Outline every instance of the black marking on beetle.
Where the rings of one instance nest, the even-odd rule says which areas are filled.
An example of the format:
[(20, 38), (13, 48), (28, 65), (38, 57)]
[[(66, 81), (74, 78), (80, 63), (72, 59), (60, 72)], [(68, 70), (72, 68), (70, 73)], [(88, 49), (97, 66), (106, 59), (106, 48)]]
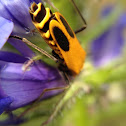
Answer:
[(33, 22), (34, 20), (34, 18), (32, 17), (34, 17), (32, 13), (30, 11), (30, 15)]
[(51, 16), (53, 14), (51, 10), (50, 11)]
[(50, 39), (52, 42), (53, 39), (50, 33), (49, 41)]
[(50, 19), (53, 20), (51, 19), (58, 21), (56, 18), (55, 14), (52, 14)]
[(45, 33), (49, 30), (49, 24), (50, 20), (49, 20), (43, 25), (45, 26), (41, 29), (39, 30)]
[(46, 11), (44, 6), (43, 5), (42, 3), (41, 5), (41, 10), (40, 10), (35, 18), (35, 21), (39, 23), (42, 21), (46, 14)]
[(50, 10), (50, 12), (51, 16), (48, 21), (43, 25), (45, 26), (41, 29), (38, 29), (41, 31), (45, 33), (49, 30), (49, 25), (50, 21), (54, 18), (55, 14), (54, 16)]
[(64, 59), (61, 59), (59, 55), (53, 50), (52, 51), (52, 55), (56, 58), (62, 61), (63, 63), (64, 61)]
[(67, 38), (62, 31), (62, 29), (61, 31), (58, 27), (54, 27), (53, 30), (55, 38), (57, 42), (61, 49), (65, 51), (69, 51), (69, 42)]
[(68, 24), (62, 16), (60, 14), (60, 19), (65, 27), (67, 31), (72, 38), (74, 38), (74, 34), (72, 30), (71, 29)]
[(32, 9), (34, 13), (38, 8), (38, 7), (36, 3), (32, 4), (34, 5)]

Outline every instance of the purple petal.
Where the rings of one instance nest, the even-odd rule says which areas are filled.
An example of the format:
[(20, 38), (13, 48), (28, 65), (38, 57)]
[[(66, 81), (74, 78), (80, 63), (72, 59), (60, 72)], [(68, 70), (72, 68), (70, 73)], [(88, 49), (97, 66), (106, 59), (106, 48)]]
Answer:
[(12, 45), (24, 56), (30, 58), (31, 56), (31, 58), (35, 55), (31, 49), (24, 43), (20, 40), (12, 38), (10, 38), (9, 37), (8, 42)]
[(93, 41), (91, 45), (92, 57), (94, 65), (98, 67), (103, 66), (109, 63), (114, 59), (121, 55), (123, 46), (124, 44), (124, 38), (123, 34), (124, 30), (126, 27), (126, 13), (123, 13), (115, 23), (107, 30)]
[[(65, 81), (61, 76), (58, 71), (58, 70), (41, 62), (35, 63), (31, 66), (29, 71), (24, 72), (23, 69), (23, 64), (21, 63), (12, 63), (8, 62), (0, 61), (0, 66), (1, 70), (0, 77), (0, 97), (3, 98), (1, 97), (9, 96), (14, 99), (13, 103), (9, 106), (7, 110), (12, 110), (23, 106), (28, 104), (32, 102), (40, 96), (44, 89), (58, 87), (64, 87), (66, 83), (65, 82)], [(46, 93), (45, 94), (42, 98), (43, 99), (53, 96), (62, 91), (63, 90), (54, 90)]]
[(7, 97), (0, 99), (0, 113), (1, 115), (4, 111), (4, 110), (8, 108), (13, 101), (12, 98), (8, 97)]
[[(14, 26), (13, 30), (12, 35), (15, 35), (23, 37), (30, 38), (32, 40), (33, 37), (35, 37), (35, 35), (33, 35), (31, 31), (35, 28), (32, 23), (31, 18), (29, 12), (29, 7), (34, 0), (24, 0), (26, 1), (18, 0), (19, 1), (15, 0), (11, 0), (11, 3), (10, 0), (3, 0), (5, 1), (0, 1), (0, 16), (1, 16), (9, 20), (13, 21), (14, 25)], [(30, 48), (25, 44), (19, 40), (14, 39), (10, 38), (8, 41), (8, 42), (16, 48), (20, 53), (26, 57), (33, 57), (34, 55), (34, 54)], [(36, 3), (41, 2), (41, 0), (35, 0)], [(1, 37), (3, 39), (4, 39), (2, 35)], [(7, 40), (7, 38), (5, 39)], [(1, 45), (3, 45), (2, 43)], [(5, 41), (4, 42), (5, 44)]]
[(14, 23), (1, 17), (0, 18), (0, 49), (1, 49), (7, 40), (13, 29), (13, 25), (14, 26), (13, 24)]
[[(29, 13), (28, 9), (29, 11), (28, 1), (24, 2), (26, 1), (18, 0), (19, 1), (15, 0), (11, 0), (11, 3), (10, 0), (3, 0), (5, 1), (1, 1), (1, 3), (5, 9), (6, 11), (4, 12), (7, 12), (3, 14), (1, 13), (0, 15), (6, 18), (7, 19), (9, 19), (13, 21), (15, 25), (16, 26), (17, 24), (17, 27), (14, 28), (14, 31), (19, 31), (19, 29), (21, 28), (23, 29), (21, 30), (25, 32), (24, 30), (32, 26), (33, 26), (31, 20)], [(18, 30), (17, 28), (18, 28), (19, 28)]]
[(15, 63), (23, 63), (27, 61), (29, 59), (22, 57), (24, 56), (17, 55), (19, 54), (9, 52), (1, 51), (0, 52), (0, 61), (3, 61)]
[[(1, 16), (9, 20), (13, 21), (14, 25), (13, 33), (27, 34), (25, 33), (28, 31), (32, 31), (34, 28), (34, 26), (33, 26), (29, 12), (29, 8), (32, 1), (33, 2), (33, 0), (31, 1), (27, 0), (24, 1), (20, 0), (16, 1), (18, 0), (11, 0), (11, 3), (10, 0), (2, 0), (4, 1), (0, 1), (0, 16)], [(36, 3), (41, 2), (41, 0), (35, 0)]]
[(113, 6), (109, 5), (111, 6), (108, 6), (103, 10), (101, 14), (101, 18), (105, 18), (107, 16), (112, 12), (113, 8)]

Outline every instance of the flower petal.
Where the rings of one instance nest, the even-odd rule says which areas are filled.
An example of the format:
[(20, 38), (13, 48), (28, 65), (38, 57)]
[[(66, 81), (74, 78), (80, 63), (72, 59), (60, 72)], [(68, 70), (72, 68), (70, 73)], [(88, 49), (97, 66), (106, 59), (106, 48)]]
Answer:
[[(9, 20), (12, 20), (14, 24), (14, 26), (13, 33), (17, 34), (16, 33), (26, 34), (26, 32), (27, 32), (34, 29), (34, 26), (33, 26), (29, 12), (29, 8), (32, 1), (33, 2), (33, 0), (31, 1), (27, 0), (24, 1), (20, 0), (11, 0), (11, 3), (10, 0), (2, 0), (4, 1), (0, 1), (0, 16), (1, 16)], [(40, 2), (42, 0), (36, 0), (36, 2)]]
[[(1, 16), (9, 20), (13, 21), (14, 25), (13, 31), (11, 35), (15, 35), (23, 37), (30, 38), (30, 40), (36, 36), (34, 35), (33, 35), (31, 31), (35, 28), (31, 20), (31, 18), (29, 12), (29, 7), (32, 1), (33, 2), (34, 0), (29, 0), (31, 1), (27, 0), (24, 1), (20, 0), (11, 0), (11, 3), (10, 0), (3, 0), (5, 1), (0, 1), (0, 16)], [(16, 48), (20, 53), (26, 57), (33, 57), (34, 55), (33, 51), (25, 44), (19, 40), (13, 39), (14, 38), (10, 38), (9, 37), (8, 42)], [(41, 2), (41, 0), (35, 0), (35, 2)], [(1, 37), (3, 39), (4, 39), (2, 35)], [(2, 43), (1, 46), (3, 45)], [(4, 34), (6, 34), (5, 32)], [(7, 38), (6, 39), (7, 41)], [(5, 41), (4, 42), (5, 44)]]
[(2, 114), (6, 108), (8, 108), (13, 101), (12, 98), (8, 97), (3, 98), (1, 99), (0, 97), (0, 114)]
[[(96, 67), (100, 67), (105, 65), (109, 63), (114, 59), (121, 55), (122, 50), (124, 43), (124, 37), (123, 33), (125, 28), (126, 28), (126, 13), (122, 13), (119, 17), (117, 21), (102, 34), (95, 39), (92, 43), (91, 46), (91, 50), (93, 62)], [(109, 9), (109, 11), (106, 11), (103, 15), (105, 16), (110, 12), (110, 8), (106, 8)]]
[(9, 38), (8, 41), (11, 45), (15, 47), (22, 55), (26, 57), (31, 58), (35, 55), (31, 49), (24, 43), (20, 40), (12, 38)]
[(3, 61), (15, 63), (23, 63), (27, 61), (28, 59), (29, 58), (24, 58), (24, 57), (19, 55), (15, 53), (8, 52), (2, 51), (0, 51), (0, 61)]
[[(14, 99), (13, 103), (9, 106), (7, 110), (12, 110), (23, 106), (28, 104), (32, 102), (40, 96), (40, 95), (45, 89), (57, 87), (64, 87), (66, 84), (65, 80), (62, 78), (57, 69), (50, 66), (42, 62), (34, 63), (29, 69), (29, 71), (24, 72), (22, 68), (23, 68), (23, 64), (21, 63), (12, 63), (8, 62), (0, 61), (0, 66), (1, 70), (0, 77), (0, 97), (10, 96), (11, 97)], [(62, 91), (63, 90), (53, 90), (53, 91), (46, 92), (42, 98), (43, 99), (53, 96)]]
[(0, 17), (0, 49), (1, 49), (7, 40), (13, 29), (14, 24), (13, 26), (13, 22), (10, 21), (5, 19), (2, 17)]
[(18, 27), (15, 27), (14, 30), (19, 31), (19, 29), (16, 29), (20, 27), (18, 26), (22, 26), (19, 28), (21, 28), (25, 30), (26, 29), (31, 26), (33, 26), (31, 20), (29, 13), (28, 9), (29, 11), (28, 1), (26, 0), (26, 2), (21, 0), (11, 0), (11, 2), (8, 0), (3, 0), (5, 1), (1, 1), (1, 3), (4, 7), (6, 9), (6, 13), (9, 13), (7, 14), (4, 13), (4, 14), (1, 13), (0, 15), (6, 18), (7, 19), (9, 19), (13, 21), (15, 25), (15, 26), (17, 25)]

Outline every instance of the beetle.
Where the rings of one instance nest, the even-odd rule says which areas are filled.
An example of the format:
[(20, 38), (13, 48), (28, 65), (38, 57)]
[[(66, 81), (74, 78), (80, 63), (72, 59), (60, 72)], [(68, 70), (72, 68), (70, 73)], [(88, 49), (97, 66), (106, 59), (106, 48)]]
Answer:
[(85, 58), (86, 53), (85, 52), (81, 46), (75, 34), (69, 25), (64, 17), (58, 12), (52, 13), (52, 12), (49, 8), (45, 8), (43, 4), (41, 3), (35, 4), (37, 3), (33, 3), (30, 8), (30, 13), (32, 20), (33, 23), (39, 32), (46, 42), (52, 49), (53, 56), (57, 58), (60, 61), (59, 68), (62, 71), (66, 72), (73, 76), (79, 74), (83, 66)]

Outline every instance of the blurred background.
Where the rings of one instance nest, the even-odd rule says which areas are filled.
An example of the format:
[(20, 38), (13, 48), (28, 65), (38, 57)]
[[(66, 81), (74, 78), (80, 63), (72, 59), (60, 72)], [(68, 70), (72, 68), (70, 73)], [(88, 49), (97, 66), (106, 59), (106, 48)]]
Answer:
[[(53, 113), (53, 118), (52, 122), (47, 125), (50, 126), (111, 126), (126, 126), (126, 7), (125, 9), (126, 1), (124, 0), (74, 0), (78, 7), (81, 13), (84, 17), (87, 23), (87, 28), (83, 31), (77, 34), (77, 37), (80, 42), (82, 46), (86, 51), (87, 55), (83, 70), (77, 78), (71, 83), (71, 87), (66, 93), (64, 98), (58, 102), (61, 98), (63, 94), (57, 96), (41, 102), (38, 106), (26, 115), (29, 120), (25, 123), (19, 126), (38, 126), (44, 121)], [(51, 0), (51, 4), (49, 0), (47, 4), (45, 1), (45, 6), (50, 8), (54, 12), (58, 10), (67, 20), (70, 25), (74, 31), (78, 29), (83, 26), (83, 23), (75, 8), (70, 0)], [(25, 109), (22, 108), (15, 111), (15, 113), (21, 112)], [(55, 8), (51, 6), (52, 5), (56, 7)]]

